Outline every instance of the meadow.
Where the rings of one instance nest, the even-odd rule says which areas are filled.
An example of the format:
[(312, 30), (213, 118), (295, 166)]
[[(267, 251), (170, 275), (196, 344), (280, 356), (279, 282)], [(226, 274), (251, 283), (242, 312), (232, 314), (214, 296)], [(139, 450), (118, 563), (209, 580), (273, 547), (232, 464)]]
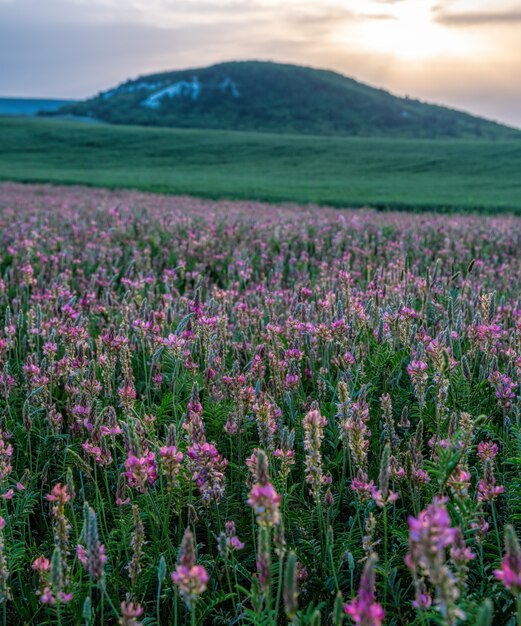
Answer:
[(520, 379), (521, 369), (521, 220), (511, 216), (449, 216), (206, 200), (124, 191), (2, 183), (0, 187), (0, 617), (3, 624), (193, 624), (394, 625), (521, 624), (521, 482)]
[(369, 206), (384, 209), (432, 209), (450, 211), (521, 212), (521, 140), (438, 140), (329, 137), (202, 130), (160, 129), (132, 126), (117, 126), (44, 119), (0, 118), (0, 180), (78, 184), (192, 195), (213, 198), (309, 203), (339, 207)]

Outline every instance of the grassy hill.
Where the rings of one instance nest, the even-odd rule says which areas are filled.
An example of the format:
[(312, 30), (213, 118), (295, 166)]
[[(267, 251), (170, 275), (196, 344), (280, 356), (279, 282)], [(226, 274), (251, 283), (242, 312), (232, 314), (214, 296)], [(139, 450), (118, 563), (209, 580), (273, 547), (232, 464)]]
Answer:
[(385, 208), (509, 211), (521, 213), (521, 141), (449, 140), (414, 140), (406, 139), (323, 137), (217, 131), (159, 129), (101, 124), (93, 125), (53, 120), (0, 118), (0, 179), (37, 182), (72, 183), (193, 195), (215, 198), (254, 199), (276, 202), (285, 201), (340, 206), (370, 205)]
[(399, 98), (383, 90), (373, 88), (334, 72), (297, 66), (265, 62), (244, 61), (218, 64), (210, 67), (148, 75), (124, 83), (91, 99), (66, 106), (62, 111), (68, 114), (90, 117), (113, 123), (173, 127), (333, 135), (426, 138), (481, 138), (496, 139), (521, 138), (521, 132), (468, 114), (406, 98)]

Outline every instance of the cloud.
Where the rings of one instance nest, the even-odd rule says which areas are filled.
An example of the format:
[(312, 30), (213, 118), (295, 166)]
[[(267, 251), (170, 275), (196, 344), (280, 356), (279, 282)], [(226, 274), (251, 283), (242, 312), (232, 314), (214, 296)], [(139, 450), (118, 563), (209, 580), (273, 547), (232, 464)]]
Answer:
[[(507, 11), (507, 0), (497, 0), (492, 11), (484, 4), (487, 0), (284, 0), (109, 0), (0, 0), (0, 95), (27, 97), (87, 97), (120, 83), (130, 77), (171, 70), (206, 66), (219, 62), (244, 59), (270, 60), (332, 69), (363, 82), (389, 89), (395, 93), (453, 105), (521, 125), (521, 84), (510, 79), (517, 72), (521, 46), (516, 27), (503, 28), (521, 19), (515, 10)], [(475, 24), (501, 24), (501, 29), (491, 29), (490, 37), (484, 38), (479, 28), (459, 31), (455, 27), (450, 34), (461, 40), (463, 53), (397, 61), (393, 54), (370, 45), (373, 31), (385, 36), (400, 26), (396, 21), (418, 2), (426, 2), (426, 13), (438, 1), (431, 18), (441, 23), (431, 25), (440, 31), (451, 26)], [(476, 53), (469, 54), (464, 40), (476, 41)], [(359, 29), (364, 33), (361, 46)]]
[(453, 12), (445, 10), (442, 6), (438, 5), (433, 8), (433, 13), (435, 21), (440, 24), (451, 27), (466, 26), (499, 25), (510, 26), (521, 21), (521, 10), (499, 11), (483, 11)]

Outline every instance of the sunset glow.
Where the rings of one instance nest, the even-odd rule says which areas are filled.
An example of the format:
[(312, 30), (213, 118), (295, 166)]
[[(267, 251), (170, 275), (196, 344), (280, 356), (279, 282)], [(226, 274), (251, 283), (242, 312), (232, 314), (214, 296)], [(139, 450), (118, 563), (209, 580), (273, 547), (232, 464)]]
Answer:
[(153, 72), (210, 65), (217, 62), (238, 59), (272, 60), (328, 68), (399, 94), (406, 94), (468, 110), (484, 116), (521, 126), (521, 84), (511, 78), (518, 75), (521, 64), (521, 8), (517, 0), (393, 0), (287, 0), (283, 3), (271, 0), (0, 0), (0, 95), (63, 97), (86, 97), (131, 77)]

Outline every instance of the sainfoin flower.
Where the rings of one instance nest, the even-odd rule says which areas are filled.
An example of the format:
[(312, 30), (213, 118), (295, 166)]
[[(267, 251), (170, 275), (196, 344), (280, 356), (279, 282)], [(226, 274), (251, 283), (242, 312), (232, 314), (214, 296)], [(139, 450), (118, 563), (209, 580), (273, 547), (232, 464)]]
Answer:
[(98, 529), (97, 517), (95, 511), (86, 502), (84, 513), (84, 531), (86, 550), (80, 543), (77, 547), (77, 554), (78, 558), (84, 567), (95, 580), (100, 580), (103, 576), (104, 565), (107, 560), (104, 545), (100, 543)]
[(143, 613), (143, 607), (139, 604), (135, 604), (132, 602), (127, 603), (123, 600), (121, 603), (121, 616), (119, 622), (120, 626), (142, 626), (142, 622), (138, 622), (136, 618), (140, 617)]
[(166, 476), (167, 484), (169, 489), (173, 489), (177, 486), (179, 473), (181, 469), (181, 465), (183, 458), (183, 453), (179, 451), (175, 445), (171, 445), (167, 446), (164, 446), (159, 449), (159, 455), (161, 458), (165, 476)]
[(134, 487), (140, 492), (145, 492), (148, 485), (153, 485), (157, 478), (157, 470), (154, 452), (150, 451), (139, 458), (130, 452), (125, 462), (125, 475), (127, 478), (129, 486)]
[(478, 500), (482, 502), (487, 502), (495, 500), (498, 496), (504, 492), (504, 486), (496, 484), (494, 460), (498, 452), (498, 446), (491, 442), (480, 442), (478, 445), (477, 453), (481, 463), (483, 477), (478, 483), (477, 489), (478, 493)]
[(269, 481), (267, 462), (267, 458), (263, 450), (258, 450), (256, 457), (256, 482), (251, 489), (249, 494), (248, 503), (252, 508), (256, 516), (257, 523), (262, 527), (270, 527), (279, 523), (280, 519), (280, 512), (279, 508), (281, 500), (280, 496)]
[(312, 493), (316, 503), (320, 498), (320, 492), (324, 479), (322, 463), (321, 447), (324, 434), (324, 428), (328, 423), (326, 418), (321, 415), (319, 411), (315, 409), (307, 413), (302, 422), (304, 433), (304, 445), (306, 454), (305, 463), (306, 481), (310, 484)]
[(242, 550), (245, 544), (239, 540), (236, 534), (236, 529), (235, 522), (231, 520), (225, 522), (225, 532), (221, 534), (218, 546), (220, 552), (224, 554), (230, 551)]
[(248, 503), (253, 509), (256, 515), (257, 523), (262, 526), (272, 526), (277, 524), (280, 518), (279, 506), (281, 501), (281, 496), (275, 490), (272, 484), (268, 482), (264, 485), (257, 484), (253, 486), (250, 492)]
[(410, 550), (407, 560), (408, 567), (414, 568), (418, 566), (429, 572), (433, 571), (443, 559), (443, 553), (445, 549), (451, 546), (456, 536), (456, 531), (451, 525), (451, 521), (445, 505), (446, 500), (438, 497), (435, 501), (419, 514), (418, 518), (408, 517), (409, 530), (409, 544)]
[(407, 371), (411, 379), (415, 393), (421, 407), (425, 402), (425, 395), (428, 379), (427, 369), (428, 371), (428, 364), (418, 359), (414, 359), (407, 367)]
[(4, 541), (4, 530), (6, 523), (5, 519), (0, 516), (0, 603), (6, 602), (11, 596), (8, 585), (9, 573), (5, 554)]
[(515, 594), (521, 594), (521, 550), (518, 539), (512, 526), (508, 525), (505, 529), (505, 554), (502, 560), (500, 568), (494, 572), (496, 578), (502, 582), (504, 586)]
[[(458, 583), (447, 562), (447, 549), (456, 543), (461, 530), (452, 527), (450, 517), (445, 506), (448, 499), (437, 497), (425, 510), (421, 511), (417, 519), (412, 516), (408, 517), (409, 531), (409, 553), (406, 557), (406, 563), (412, 572), (417, 589), (417, 605), (421, 602), (418, 588), (423, 584), (423, 576), (430, 581), (436, 592), (435, 603), (442, 616), (446, 617), (450, 624), (459, 619), (463, 619), (465, 615), (456, 603), (460, 595)], [(455, 554), (458, 560), (469, 561), (474, 555), (465, 549), (464, 544), (460, 541), (462, 547)]]
[(384, 611), (381, 605), (376, 601), (375, 594), (375, 565), (377, 561), (377, 556), (373, 553), (368, 558), (365, 565), (360, 582), (358, 597), (350, 603), (344, 605), (344, 609), (347, 615), (352, 619), (354, 623), (363, 626), (379, 626), (383, 623), (384, 615)]
[(190, 607), (206, 589), (209, 578), (206, 569), (201, 565), (196, 565), (196, 559), (194, 539), (191, 531), (186, 529), (183, 537), (180, 556), (176, 570), (171, 575), (172, 580), (177, 587), (187, 606)]
[(224, 494), (225, 484), (225, 471), (228, 461), (221, 456), (214, 444), (206, 442), (202, 444), (196, 443), (187, 449), (187, 455), (191, 461), (190, 465), (192, 470), (192, 480), (196, 483), (204, 503), (207, 504), (213, 500), (217, 502), (221, 500)]

